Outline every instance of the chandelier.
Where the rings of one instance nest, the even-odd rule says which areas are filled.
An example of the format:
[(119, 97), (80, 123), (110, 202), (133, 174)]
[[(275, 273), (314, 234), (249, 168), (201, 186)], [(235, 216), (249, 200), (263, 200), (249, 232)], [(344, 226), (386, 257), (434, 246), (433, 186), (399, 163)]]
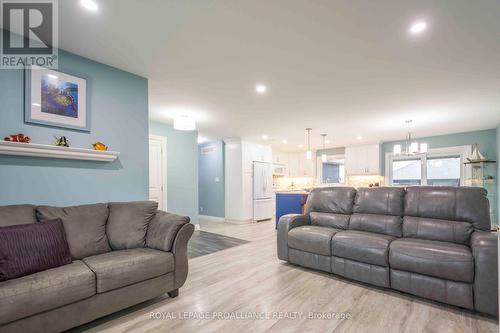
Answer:
[(410, 126), (413, 120), (405, 120), (406, 125), (407, 123), (408, 133), (406, 137), (405, 148), (406, 149), (402, 150), (402, 145), (398, 144), (394, 145), (393, 150), (394, 155), (404, 155), (409, 156), (417, 154), (423, 154), (427, 153), (428, 147), (427, 143), (420, 143), (412, 141), (412, 135), (410, 130)]

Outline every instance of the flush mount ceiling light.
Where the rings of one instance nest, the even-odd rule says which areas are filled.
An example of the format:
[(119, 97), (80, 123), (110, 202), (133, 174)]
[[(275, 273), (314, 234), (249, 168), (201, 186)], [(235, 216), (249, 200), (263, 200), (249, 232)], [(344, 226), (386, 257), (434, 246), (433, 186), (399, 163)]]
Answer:
[(410, 126), (413, 120), (405, 120), (408, 129), (408, 133), (406, 139), (405, 145), (405, 149), (406, 150), (402, 151), (402, 146), (399, 144), (394, 145), (393, 150), (393, 155), (402, 155), (409, 156), (417, 154), (423, 154), (427, 153), (428, 147), (427, 143), (423, 143), (419, 144), (418, 142), (412, 142), (412, 134), (410, 130)]
[(321, 156), (322, 163), (323, 162), (327, 162), (327, 156), (325, 152), (325, 146), (326, 138), (327, 134), (321, 134), (321, 135), (323, 138), (323, 152)]
[(96, 2), (92, 0), (80, 0), (80, 2), (81, 6), (90, 11), (96, 12), (98, 10), (98, 6)]
[(179, 115), (174, 118), (174, 129), (179, 130), (187, 131), (191, 131), (196, 130), (196, 122), (194, 118), (188, 115)]
[(306, 158), (307, 160), (311, 160), (312, 158), (312, 153), (310, 143), (310, 139), (312, 128), (306, 128), (307, 134), (307, 142), (308, 142), (307, 146), (308, 146), (306, 154)]
[(263, 84), (257, 84), (255, 88), (256, 93), (261, 95), (266, 93), (267, 91), (267, 86)]
[(414, 35), (418, 35), (425, 31), (427, 27), (427, 23), (424, 21), (418, 21), (411, 25), (409, 29), (410, 34)]

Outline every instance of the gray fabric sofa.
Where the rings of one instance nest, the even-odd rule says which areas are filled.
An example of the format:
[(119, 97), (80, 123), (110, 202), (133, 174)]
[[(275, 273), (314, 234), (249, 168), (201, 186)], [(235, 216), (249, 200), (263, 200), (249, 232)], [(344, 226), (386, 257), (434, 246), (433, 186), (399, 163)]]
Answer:
[(187, 278), (188, 267), (187, 244), (195, 228), (188, 218), (159, 211), (155, 202), (128, 202), (88, 205), (62, 208), (30, 205), (0, 206), (0, 226), (33, 223), (41, 223), (45, 219), (62, 217), (73, 263), (0, 283), (0, 332), (60, 332), (167, 293), (174, 298)]
[(314, 189), (308, 197), (305, 215), (285, 215), (279, 220), (277, 234), (278, 241), (277, 248), (278, 258), (297, 265), (333, 273), (347, 278), (382, 287), (390, 288), (418, 296), (491, 315), (498, 316), (498, 247), (497, 233), (490, 230), (489, 203), (484, 189), (468, 187), (430, 187), (418, 186), (405, 189), (396, 187), (366, 188), (335, 187)]

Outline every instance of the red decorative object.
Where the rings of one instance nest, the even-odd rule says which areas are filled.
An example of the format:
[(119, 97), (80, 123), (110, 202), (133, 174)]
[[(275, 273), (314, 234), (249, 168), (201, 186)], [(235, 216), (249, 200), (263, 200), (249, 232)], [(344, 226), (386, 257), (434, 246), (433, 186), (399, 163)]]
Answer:
[(29, 143), (31, 140), (31, 138), (30, 137), (20, 133), (21, 134), (9, 135), (11, 136), (4, 137), (4, 141), (15, 142), (25, 143)]

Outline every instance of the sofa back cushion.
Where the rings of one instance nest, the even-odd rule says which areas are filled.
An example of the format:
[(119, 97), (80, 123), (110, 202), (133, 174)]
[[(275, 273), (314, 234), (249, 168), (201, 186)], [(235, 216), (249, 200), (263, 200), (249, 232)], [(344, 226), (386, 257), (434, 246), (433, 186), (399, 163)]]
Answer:
[(354, 205), (354, 213), (374, 214), (398, 216), (403, 216), (404, 208), (404, 202), (405, 192), (404, 188), (396, 187), (373, 187), (369, 188), (358, 188)]
[(384, 234), (396, 237), (402, 237), (402, 218), (399, 216), (384, 215), (370, 214), (365, 214), (355, 213), (350, 217), (349, 229), (352, 230), (364, 231), (376, 233)]
[(71, 263), (71, 258), (63, 224), (59, 218), (45, 223), (22, 224), (3, 227), (0, 227), (0, 282), (28, 275), (48, 269), (57, 267)]
[(67, 207), (38, 206), (36, 209), (38, 220), (42, 222), (45, 221), (59, 218), (63, 221), (67, 241), (68, 241), (71, 257), (75, 260), (111, 251), (106, 234), (106, 223), (109, 213), (107, 204), (101, 203), (95, 204)]
[(308, 197), (306, 205), (307, 209), (306, 213), (313, 212), (331, 213), (340, 214), (351, 214), (353, 209), (354, 199), (357, 191), (351, 187), (326, 187), (324, 188), (316, 188), (311, 191)]
[(145, 247), (147, 229), (150, 222), (157, 212), (158, 207), (158, 203), (153, 201), (134, 201), (136, 202), (109, 203), (109, 216), (106, 230), (111, 248), (116, 250)]
[(402, 217), (404, 209), (404, 200), (405, 192), (403, 188), (395, 187), (375, 187), (371, 188), (358, 188), (353, 210), (354, 212), (350, 220), (349, 229), (379, 233), (397, 237), (402, 237)]
[(352, 214), (353, 207), (356, 190), (351, 187), (326, 187), (324, 188), (317, 188), (311, 191), (306, 202), (306, 214), (309, 214), (310, 220), (312, 225), (325, 226), (340, 229), (347, 229), (349, 224), (350, 214)]
[(417, 187), (408, 187), (405, 199), (405, 208), (404, 215), (408, 216), (471, 223), (474, 228), (481, 230), (490, 230), (490, 221), (489, 202), (486, 196), (487, 192), (485, 189), (477, 187), (441, 187), (419, 186)]
[(403, 218), (403, 237), (416, 238), (431, 240), (450, 242), (465, 245), (469, 245), (470, 236), (474, 230), (472, 223), (455, 221), (406, 216)]
[(37, 222), (35, 210), (36, 207), (33, 205), (11, 205), (7, 206), (0, 206), (0, 227), (5, 226), (25, 224), (35, 223)]
[(309, 213), (311, 224), (313, 225), (329, 227), (339, 229), (347, 229), (349, 223), (350, 215), (330, 213), (314, 212)]

